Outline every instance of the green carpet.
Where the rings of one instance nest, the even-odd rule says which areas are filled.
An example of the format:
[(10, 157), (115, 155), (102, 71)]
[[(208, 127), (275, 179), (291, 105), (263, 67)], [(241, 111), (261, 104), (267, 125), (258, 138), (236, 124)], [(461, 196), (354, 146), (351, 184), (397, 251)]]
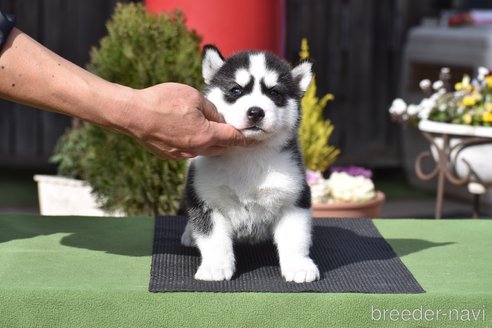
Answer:
[(464, 327), (492, 327), (492, 237), (492, 221), (488, 220), (375, 220), (375, 224), (428, 293), (411, 295), (335, 294), (304, 293), (300, 294), (239, 293), (229, 294), (207, 293), (149, 293), (148, 288), (154, 219), (150, 218), (95, 218), (0, 215), (0, 327)]

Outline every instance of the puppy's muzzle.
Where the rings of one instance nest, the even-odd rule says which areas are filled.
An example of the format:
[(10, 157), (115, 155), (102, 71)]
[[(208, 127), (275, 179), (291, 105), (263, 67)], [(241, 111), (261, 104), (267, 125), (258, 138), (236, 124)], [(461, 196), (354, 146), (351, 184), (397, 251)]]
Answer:
[(250, 122), (254, 123), (254, 124), (258, 123), (263, 120), (264, 116), (265, 118), (265, 114), (264, 110), (258, 107), (252, 107), (247, 110), (247, 116)]

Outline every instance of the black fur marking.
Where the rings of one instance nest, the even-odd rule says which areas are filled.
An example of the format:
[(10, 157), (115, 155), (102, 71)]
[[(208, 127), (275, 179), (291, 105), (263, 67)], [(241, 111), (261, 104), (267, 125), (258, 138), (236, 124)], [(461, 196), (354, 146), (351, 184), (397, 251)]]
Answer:
[(266, 63), (267, 69), (279, 73), (278, 83), (285, 91), (287, 98), (293, 98), (299, 100), (302, 98), (303, 94), (300, 90), (299, 85), (299, 81), (295, 81), (292, 76), (291, 72), (292, 68), (287, 62), (269, 53), (265, 53)]
[(306, 209), (310, 209), (311, 207), (311, 193), (309, 185), (308, 185), (306, 181), (303, 185), (303, 188), (295, 204), (298, 207)]
[[(224, 98), (226, 102), (230, 103), (234, 103), (240, 96), (235, 95), (231, 93), (231, 89), (238, 85), (235, 80), (235, 73), (242, 68), (247, 70), (250, 64), (249, 56), (247, 52), (242, 52), (227, 59), (211, 80), (210, 85), (216, 86), (220, 86), (224, 94)], [(250, 93), (252, 89), (254, 84), (254, 80), (250, 80), (250, 82), (243, 89), (242, 95)], [(206, 87), (205, 93), (209, 92)]]
[[(287, 99), (292, 98), (298, 100), (302, 98), (303, 94), (299, 87), (299, 80), (294, 80), (291, 73), (291, 67), (287, 62), (268, 52), (263, 52), (265, 58), (266, 68), (279, 74), (277, 86), (273, 87), (280, 95), (271, 95), (270, 90), (261, 81), (262, 92), (270, 97), (277, 106), (283, 107), (287, 103)], [(250, 65), (250, 56), (258, 54), (261, 52), (249, 51), (251, 52), (241, 52), (226, 59), (223, 65), (211, 80), (210, 85), (216, 86), (220, 86), (224, 94), (225, 101), (229, 103), (234, 103), (239, 97), (230, 93), (231, 89), (236, 86), (235, 75), (239, 69), (244, 69), (248, 70)], [(252, 78), (246, 87), (245, 85), (242, 95), (250, 93), (255, 82)], [(221, 56), (220, 52), (214, 46), (206, 46), (205, 50), (209, 48), (217, 52)]]
[(191, 163), (188, 172), (186, 184), (185, 189), (185, 200), (186, 212), (187, 216), (195, 231), (199, 232), (200, 234), (207, 235), (211, 232), (213, 227), (213, 223), (211, 218), (211, 214), (212, 210), (208, 207), (204, 201), (199, 198), (197, 194), (194, 186), (194, 182), (195, 170), (193, 163)]
[(262, 93), (266, 95), (274, 102), (276, 106), (280, 107), (284, 107), (287, 103), (287, 88), (285, 88), (282, 84), (278, 84), (274, 87), (273, 88), (269, 88), (267, 87), (262, 79), (260, 82)]
[(251, 78), (247, 85), (242, 88), (241, 87), (242, 91), (240, 94), (235, 94), (232, 90), (233, 88), (238, 86), (235, 82), (231, 83), (231, 87), (230, 87), (226, 84), (224, 92), (224, 100), (230, 104), (231, 104), (238, 100), (239, 98), (252, 92), (254, 85), (254, 78)]
[(215, 45), (211, 44), (206, 44), (208, 45), (205, 45), (202, 52), (202, 56), (204, 56), (207, 51), (212, 50), (216, 52), (223, 61), (225, 59), (219, 50)]
[(287, 152), (291, 154), (292, 159), (296, 164), (299, 170), (299, 174), (303, 175), (302, 189), (295, 204), (298, 207), (307, 209), (311, 208), (311, 194), (309, 185), (307, 183), (305, 176), (305, 171), (304, 162), (301, 154), (296, 136), (293, 136), (288, 142), (282, 149), (282, 152)]

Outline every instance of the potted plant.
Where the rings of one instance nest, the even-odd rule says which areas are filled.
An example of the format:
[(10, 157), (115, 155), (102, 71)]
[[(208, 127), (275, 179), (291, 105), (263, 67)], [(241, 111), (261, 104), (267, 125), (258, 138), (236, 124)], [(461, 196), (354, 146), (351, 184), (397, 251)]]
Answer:
[[(439, 79), (433, 83), (427, 79), (420, 82), (421, 89), (427, 96), (418, 104), (407, 104), (401, 99), (395, 99), (389, 110), (391, 117), (397, 122), (410, 124), (418, 127), (420, 131), (429, 133), (431, 137), (431, 154), (435, 161), (439, 163), (439, 152), (447, 152), (447, 160), (452, 172), (460, 179), (471, 179), (469, 187), (481, 189), (479, 193), (485, 193), (485, 186), (492, 184), (492, 172), (489, 164), (492, 153), (492, 74), (487, 68), (479, 67), (477, 76), (472, 79), (469, 75), (464, 75), (461, 81), (452, 86), (450, 82), (451, 74), (449, 68), (443, 67), (440, 73)], [(474, 142), (462, 144), (467, 139)], [(476, 183), (482, 184), (482, 188), (478, 187)]]
[[(52, 160), (58, 164), (59, 173), (65, 177), (81, 179), (86, 182), (69, 182), (84, 185), (95, 198), (94, 205), (110, 213), (119, 212), (128, 215), (152, 215), (176, 212), (179, 205), (185, 172), (185, 162), (160, 160), (145, 149), (138, 142), (127, 136), (107, 131), (99, 127), (83, 122), (78, 122), (60, 138)], [(143, 4), (118, 4), (112, 17), (107, 23), (108, 35), (101, 39), (99, 46), (92, 49), (88, 70), (107, 80), (135, 88), (142, 88), (168, 81), (184, 83), (198, 88), (202, 88), (201, 68), (200, 39), (195, 32), (187, 29), (183, 15), (179, 12), (155, 15), (147, 12)], [(69, 202), (62, 198), (62, 207), (66, 207)], [(58, 195), (67, 195), (62, 192), (53, 192)]]
[[(340, 153), (340, 150), (328, 144), (329, 139), (333, 131), (334, 127), (331, 122), (323, 117), (323, 112), (328, 102), (334, 99), (333, 94), (326, 94), (321, 99), (317, 97), (315, 75), (301, 101), (302, 113), (302, 120), (299, 132), (299, 139), (305, 162), (308, 183), (311, 188), (313, 217), (323, 218), (332, 217), (362, 217), (371, 218), (379, 215), (384, 199), (384, 193), (376, 192), (372, 180), (372, 173), (368, 170), (358, 167), (350, 167), (346, 168), (340, 167), (330, 169)], [(309, 58), (309, 52), (307, 40), (303, 39), (301, 45), (300, 59), (305, 60)], [(329, 179), (324, 178), (325, 173), (329, 173)]]

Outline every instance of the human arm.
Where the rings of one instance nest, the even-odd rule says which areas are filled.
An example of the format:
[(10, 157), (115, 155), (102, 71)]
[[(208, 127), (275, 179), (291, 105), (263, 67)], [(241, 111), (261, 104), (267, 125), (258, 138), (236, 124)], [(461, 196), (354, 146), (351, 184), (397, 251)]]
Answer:
[(165, 83), (141, 90), (137, 90), (103, 80), (52, 52), (15, 27), (9, 35), (0, 55), (0, 97), (42, 109), (72, 116), (106, 128), (130, 135), (136, 138), (151, 151), (161, 158), (179, 159), (199, 155), (216, 155), (228, 146), (243, 145), (247, 143), (241, 133), (229, 125), (222, 123), (222, 119), (213, 105), (195, 89), (185, 85), (174, 83)]

